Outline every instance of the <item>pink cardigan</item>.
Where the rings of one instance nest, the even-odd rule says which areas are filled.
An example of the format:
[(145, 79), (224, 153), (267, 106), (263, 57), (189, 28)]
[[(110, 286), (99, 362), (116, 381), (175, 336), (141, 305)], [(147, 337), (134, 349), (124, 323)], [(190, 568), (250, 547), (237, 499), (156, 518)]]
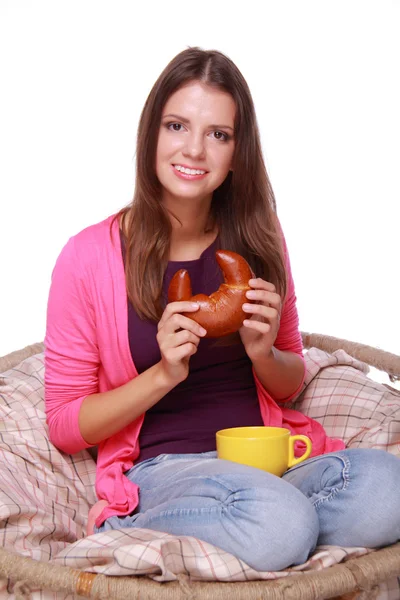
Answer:
[[(65, 453), (73, 454), (91, 446), (82, 438), (78, 424), (78, 416), (82, 402), (88, 395), (115, 389), (138, 375), (130, 354), (127, 320), (127, 298), (118, 224), (116, 219), (110, 231), (112, 215), (105, 220), (89, 227), (69, 239), (58, 257), (53, 273), (48, 303), (45, 343), (45, 401), (50, 440)], [(98, 445), (96, 492), (100, 501), (95, 520), (98, 527), (111, 515), (126, 515), (132, 512), (138, 504), (138, 487), (124, 476), (124, 472), (131, 468), (139, 453), (138, 438), (144, 416), (142, 415), (118, 433)], [(328, 438), (320, 424), (299, 412), (278, 405), (263, 387), (254, 373), (264, 425), (288, 427), (292, 432), (308, 435), (313, 443), (313, 456), (344, 448), (343, 441)], [(302, 356), (302, 343), (299, 331), (294, 286), (287, 254), (288, 292), (282, 313), (280, 330), (275, 344), (278, 349), (294, 351)], [(290, 397), (287, 402), (299, 392), (300, 388)]]

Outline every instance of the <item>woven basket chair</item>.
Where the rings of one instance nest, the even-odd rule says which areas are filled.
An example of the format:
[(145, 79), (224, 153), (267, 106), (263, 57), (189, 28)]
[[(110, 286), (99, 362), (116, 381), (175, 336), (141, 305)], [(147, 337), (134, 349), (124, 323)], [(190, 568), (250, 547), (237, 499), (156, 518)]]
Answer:
[[(14, 591), (16, 600), (29, 598), (29, 589), (63, 592), (86, 598), (94, 598), (108, 600), (211, 600), (319, 600), (333, 598), (344, 600), (365, 600), (375, 598), (378, 584), (400, 575), (400, 543), (393, 545), (316, 572), (309, 572), (276, 580), (226, 583), (212, 582), (192, 582), (183, 576), (179, 576), (177, 582), (159, 583), (144, 577), (105, 576), (31, 559), (0, 548), (0, 577), (7, 578), (15, 584)], [(316, 347), (329, 353), (342, 349), (353, 357), (387, 373), (391, 382), (400, 381), (400, 356), (373, 347), (329, 336), (302, 332), (304, 348)], [(15, 366), (28, 357), (43, 351), (43, 343), (36, 343), (0, 358), (0, 373)]]

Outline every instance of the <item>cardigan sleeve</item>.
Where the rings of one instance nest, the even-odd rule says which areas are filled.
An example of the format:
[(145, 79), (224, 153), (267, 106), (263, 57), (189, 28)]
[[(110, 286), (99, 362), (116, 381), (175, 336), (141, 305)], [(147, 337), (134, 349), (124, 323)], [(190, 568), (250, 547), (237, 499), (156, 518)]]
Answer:
[(48, 300), (45, 342), (45, 399), (46, 415), (50, 439), (53, 444), (66, 453), (72, 454), (90, 446), (81, 435), (78, 422), (79, 413), (82, 402), (88, 395), (98, 392), (99, 354), (96, 339), (96, 331), (94, 313), (87, 291), (87, 277), (83, 275), (82, 256), (78, 257), (74, 238), (71, 238), (63, 248), (57, 260), (53, 271)]
[[(274, 345), (278, 350), (295, 353), (299, 355), (303, 362), (303, 376), (299, 385), (288, 398), (279, 399), (278, 404), (287, 403), (297, 396), (302, 389), (306, 373), (306, 366), (303, 354), (303, 346), (301, 333), (299, 327), (299, 320), (296, 302), (296, 296), (294, 282), (292, 274), (288, 250), (284, 235), (278, 220), (278, 225), (281, 235), (284, 252), (287, 283), (286, 295), (284, 299), (281, 314), (280, 326), (278, 332)], [(258, 385), (261, 385), (256, 375), (255, 376)]]
[(301, 334), (299, 327), (299, 320), (297, 308), (297, 301), (294, 282), (292, 274), (288, 249), (282, 232), (282, 239), (284, 251), (287, 282), (287, 289), (285, 298), (283, 302), (279, 331), (274, 346), (280, 350), (295, 352), (303, 357), (303, 346)]

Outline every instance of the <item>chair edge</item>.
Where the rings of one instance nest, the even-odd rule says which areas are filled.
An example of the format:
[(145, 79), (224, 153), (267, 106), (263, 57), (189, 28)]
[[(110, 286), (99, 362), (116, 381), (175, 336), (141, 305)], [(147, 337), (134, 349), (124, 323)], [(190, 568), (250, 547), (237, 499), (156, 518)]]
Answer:
[[(317, 333), (301, 332), (304, 348), (308, 349), (312, 347), (331, 353), (341, 349), (355, 358), (369, 365), (387, 373), (392, 380), (400, 379), (400, 356), (375, 347), (332, 336)], [(33, 355), (44, 351), (44, 342), (39, 342), (27, 346), (21, 349), (0, 357), (0, 373), (14, 367), (27, 358)]]

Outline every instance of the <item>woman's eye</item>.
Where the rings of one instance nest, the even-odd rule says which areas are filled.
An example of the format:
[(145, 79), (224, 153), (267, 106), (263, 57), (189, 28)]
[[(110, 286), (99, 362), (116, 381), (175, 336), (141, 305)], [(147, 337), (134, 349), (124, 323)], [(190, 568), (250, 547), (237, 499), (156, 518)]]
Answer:
[(169, 123), (168, 125), (167, 123), (167, 128), (174, 131), (180, 131), (180, 128), (183, 126), (179, 123)]
[(217, 140), (224, 141), (228, 141), (229, 137), (228, 135), (220, 131), (217, 131), (213, 132)]

